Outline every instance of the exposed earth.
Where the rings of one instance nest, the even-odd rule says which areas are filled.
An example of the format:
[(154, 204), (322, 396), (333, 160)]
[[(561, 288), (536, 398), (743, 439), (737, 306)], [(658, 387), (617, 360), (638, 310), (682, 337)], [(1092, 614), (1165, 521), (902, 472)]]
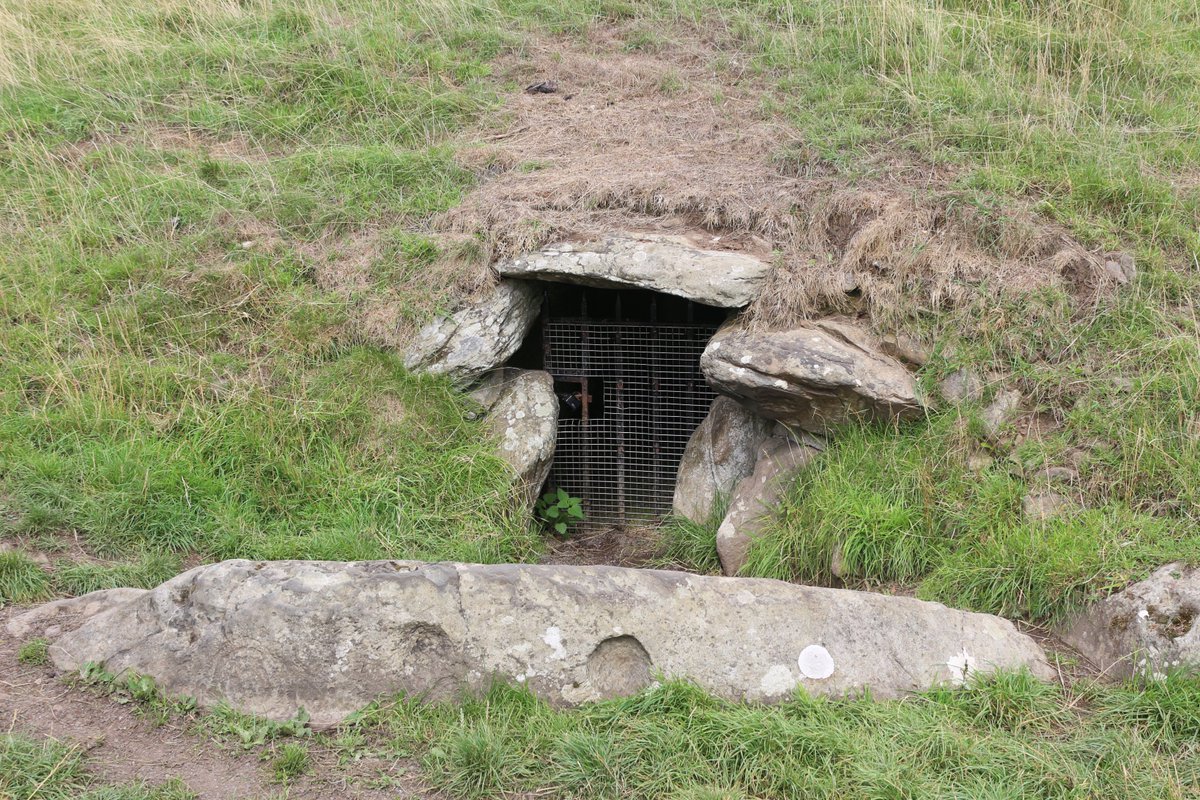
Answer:
[[(283, 797), (311, 800), (333, 797), (367, 800), (403, 797), (437, 797), (404, 763), (363, 760), (348, 766), (338, 766), (336, 752), (312, 747), (313, 771), (285, 787), (273, 781), (270, 766), (259, 758), (257, 750), (249, 751), (232, 742), (220, 746), (195, 728), (194, 721), (176, 718), (160, 723), (150, 718), (135, 704), (118, 704), (110, 698), (72, 685), (58, 677), (52, 667), (23, 665), (16, 659), (20, 645), (2, 629), (9, 619), (25, 610), (14, 605), (0, 610), (0, 714), (5, 732), (69, 741), (88, 755), (90, 769), (107, 782), (160, 784), (178, 778), (201, 800), (266, 800)], [(382, 774), (387, 774), (387, 788), (367, 788)]]

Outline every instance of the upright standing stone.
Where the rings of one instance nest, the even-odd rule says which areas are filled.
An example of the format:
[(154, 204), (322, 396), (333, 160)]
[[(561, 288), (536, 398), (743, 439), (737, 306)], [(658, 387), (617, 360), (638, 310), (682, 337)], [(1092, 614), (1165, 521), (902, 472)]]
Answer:
[(797, 471), (809, 463), (820, 451), (819, 443), (807, 436), (799, 442), (783, 432), (768, 439), (758, 448), (756, 462), (752, 473), (737, 484), (725, 517), (718, 530), (717, 539), (718, 555), (724, 574), (732, 576), (737, 574), (745, 563), (754, 539), (759, 536), (777, 509), (778, 504)]
[(486, 424), (498, 438), (500, 455), (511, 465), (516, 475), (520, 491), (528, 505), (532, 505), (551, 468), (556, 445), (559, 404), (555, 394), (553, 377), (548, 372), (511, 369), (498, 370), (489, 376), (482, 387), (472, 394), (486, 409)]
[(719, 498), (729, 495), (740, 480), (752, 472), (760, 443), (769, 435), (772, 424), (727, 397), (716, 397), (708, 415), (689, 440), (679, 468), (673, 503), (674, 512), (698, 523), (706, 523), (715, 511)]

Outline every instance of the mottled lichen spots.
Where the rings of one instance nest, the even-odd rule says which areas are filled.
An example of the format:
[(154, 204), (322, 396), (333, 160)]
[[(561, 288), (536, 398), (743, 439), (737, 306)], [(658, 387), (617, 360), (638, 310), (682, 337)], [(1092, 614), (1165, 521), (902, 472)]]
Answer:
[(760, 682), (760, 688), (766, 696), (777, 696), (789, 692), (795, 687), (796, 681), (790, 669), (784, 665), (774, 665), (764, 674)]

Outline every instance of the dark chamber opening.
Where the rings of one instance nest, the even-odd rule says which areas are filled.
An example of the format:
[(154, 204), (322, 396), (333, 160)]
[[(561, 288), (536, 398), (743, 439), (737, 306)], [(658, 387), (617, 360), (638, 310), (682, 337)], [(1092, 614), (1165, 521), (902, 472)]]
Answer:
[(625, 525), (652, 521), (670, 511), (678, 467), (688, 440), (708, 412), (714, 396), (699, 368), (700, 354), (726, 316), (726, 311), (646, 290), (602, 289), (546, 283), (540, 322), (511, 363), (515, 366), (547, 370), (554, 378), (560, 405), (558, 444), (548, 483), (582, 499), (588, 525)]

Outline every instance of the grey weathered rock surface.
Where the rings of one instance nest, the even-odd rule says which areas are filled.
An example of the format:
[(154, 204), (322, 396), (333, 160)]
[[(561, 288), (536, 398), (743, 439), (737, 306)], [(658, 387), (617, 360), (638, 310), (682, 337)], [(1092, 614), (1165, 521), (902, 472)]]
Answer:
[(1062, 638), (1110, 678), (1124, 678), (1134, 674), (1159, 675), (1171, 668), (1200, 669), (1200, 627), (1196, 623), (1200, 610), (1200, 568), (1173, 562), (1158, 569), (1149, 577), (1095, 604), (1068, 624), (1061, 633)]
[(1104, 262), (1104, 268), (1109, 277), (1121, 284), (1126, 284), (1134, 280), (1137, 274), (1136, 262), (1132, 254), (1126, 253), (1114, 253)]
[(736, 575), (745, 563), (750, 547), (774, 511), (791, 478), (820, 452), (820, 443), (806, 436), (799, 442), (787, 435), (774, 435), (759, 448), (753, 472), (739, 482), (734, 492), (725, 518), (718, 529), (716, 543), (722, 570), (726, 575)]
[(985, 436), (991, 440), (998, 440), (1006, 427), (1014, 419), (1021, 403), (1022, 395), (1014, 390), (1005, 390), (998, 393), (991, 403), (982, 411), (982, 419)]
[(698, 523), (708, 522), (720, 497), (730, 495), (739, 481), (753, 471), (759, 446), (770, 433), (773, 423), (744, 408), (734, 400), (722, 396), (715, 399), (705, 419), (690, 438), (679, 467), (673, 502), (673, 511)]
[(737, 309), (748, 305), (758, 294), (771, 269), (769, 264), (753, 256), (738, 252), (698, 249), (680, 237), (653, 235), (626, 235), (614, 234), (597, 241), (560, 243), (496, 265), (497, 272), (505, 277), (532, 278), (603, 287), (637, 287), (679, 296), (712, 306)]
[(1029, 519), (1036, 521), (1045, 521), (1071, 515), (1082, 508), (1079, 504), (1070, 498), (1057, 492), (1037, 491), (1025, 495), (1022, 500), (1022, 509), (1025, 516)]
[(981, 473), (990, 468), (995, 463), (995, 459), (991, 456), (985, 453), (972, 453), (967, 460), (967, 468), (972, 472), (977, 473)]
[(939, 384), (939, 392), (945, 400), (955, 405), (967, 402), (977, 402), (982, 399), (983, 391), (983, 383), (977, 374), (969, 369), (964, 368), (955, 371), (942, 380)]
[(499, 453), (513, 468), (526, 496), (532, 501), (548, 476), (556, 446), (559, 405), (555, 394), (553, 377), (548, 372), (511, 369), (502, 369), (490, 374), (482, 387), (471, 394), (487, 409), (485, 423), (499, 439)]
[(828, 319), (806, 323), (788, 331), (755, 333), (733, 324), (724, 328), (715, 335), (701, 357), (701, 369), (717, 392), (733, 397), (761, 415), (806, 430), (820, 433), (853, 419), (890, 420), (920, 417), (925, 409), (912, 375), (895, 359), (883, 354), (868, 333), (845, 321)]
[(880, 341), (880, 349), (884, 353), (916, 368), (922, 367), (929, 361), (930, 355), (927, 349), (919, 341), (902, 334), (894, 334), (883, 337)]
[(239, 709), (279, 721), (305, 707), (316, 725), (334, 724), (381, 693), (403, 692), (448, 697), (464, 688), (483, 688), (496, 678), (524, 683), (551, 702), (571, 704), (643, 689), (656, 674), (689, 678), (718, 696), (755, 701), (779, 701), (800, 685), (813, 694), (837, 695), (869, 688), (877, 698), (893, 697), (996, 667), (1028, 667), (1042, 677), (1051, 674), (1040, 647), (1007, 621), (909, 598), (794, 585), (776, 581), (698, 576), (673, 572), (578, 566), (425, 564), (414, 562), (226, 562), (192, 569), (142, 596), (97, 615), (50, 645), (51, 659), (60, 670), (75, 670), (88, 661), (104, 662), (111, 671), (133, 670), (153, 676), (168, 693), (193, 695), (204, 706), (225, 700)]
[(449, 375), (458, 385), (468, 385), (490, 370), (502, 364), (518, 350), (526, 334), (539, 314), (541, 294), (534, 284), (518, 281), (501, 281), (488, 296), (445, 317), (433, 321), (418, 333), (406, 354), (405, 365), (410, 370)]
[(116, 588), (95, 591), (81, 596), (53, 601), (39, 606), (12, 618), (6, 626), (7, 633), (14, 638), (22, 641), (41, 636), (55, 637), (76, 628), (88, 619), (123, 603), (146, 594), (147, 590), (130, 588)]
[(1034, 475), (1035, 479), (1046, 483), (1069, 484), (1076, 483), (1079, 479), (1079, 471), (1071, 467), (1051, 465), (1038, 470)]

